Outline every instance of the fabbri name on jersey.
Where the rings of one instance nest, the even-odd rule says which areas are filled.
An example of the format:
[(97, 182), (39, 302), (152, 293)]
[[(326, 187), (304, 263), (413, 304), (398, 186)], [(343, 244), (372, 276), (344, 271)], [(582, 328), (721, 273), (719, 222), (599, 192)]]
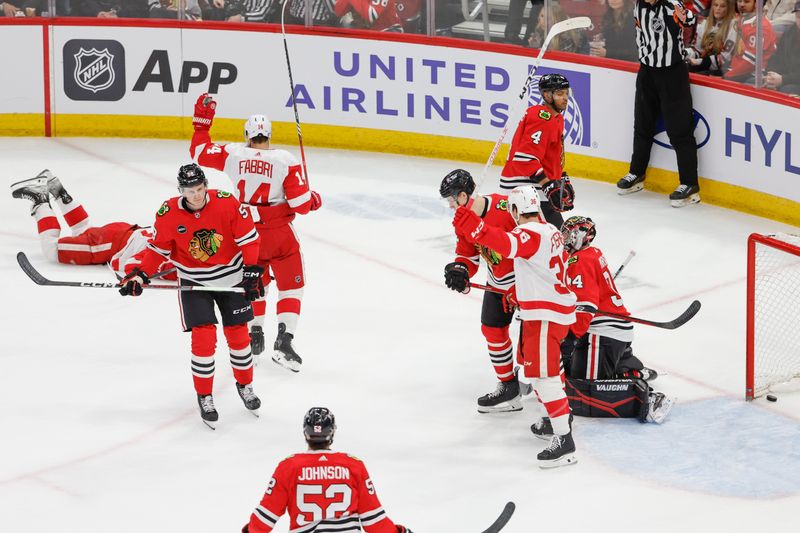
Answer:
[(264, 175), (272, 179), (273, 166), (270, 162), (259, 159), (244, 159), (239, 162), (239, 174), (249, 174)]
[(340, 466), (319, 466), (315, 467), (303, 467), (297, 481), (327, 480), (331, 479), (336, 480), (350, 480), (350, 472), (348, 468)]

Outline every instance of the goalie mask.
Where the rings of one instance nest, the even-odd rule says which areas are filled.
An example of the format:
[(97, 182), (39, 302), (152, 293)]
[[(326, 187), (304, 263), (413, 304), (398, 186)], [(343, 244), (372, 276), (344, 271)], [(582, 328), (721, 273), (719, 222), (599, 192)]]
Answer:
[(560, 229), (563, 236), (565, 248), (570, 254), (590, 246), (596, 235), (595, 225), (591, 218), (579, 216), (572, 216), (565, 221)]
[(539, 201), (539, 194), (533, 185), (526, 185), (514, 188), (510, 193), (508, 197), (509, 207), (509, 211), (514, 219), (518, 222), (521, 215), (527, 215), (538, 214), (540, 210)]
[(314, 407), (309, 410), (304, 417), (303, 430), (306, 441), (313, 443), (332, 443), (336, 428), (335, 417), (329, 409), (322, 407)]
[(256, 114), (249, 117), (244, 126), (244, 133), (245, 141), (249, 141), (254, 138), (260, 135), (270, 139), (272, 131), (272, 125), (270, 120), (263, 114)]

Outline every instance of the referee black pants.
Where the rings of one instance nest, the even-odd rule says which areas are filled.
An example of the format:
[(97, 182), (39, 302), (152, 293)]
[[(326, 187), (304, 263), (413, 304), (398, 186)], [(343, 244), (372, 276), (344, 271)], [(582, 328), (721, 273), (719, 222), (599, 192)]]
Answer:
[(698, 186), (697, 167), (697, 148), (694, 136), (694, 120), (687, 64), (682, 62), (671, 66), (658, 68), (640, 64), (636, 82), (634, 117), (634, 136), (633, 151), (630, 167), (630, 172), (637, 175), (644, 175), (649, 163), (656, 123), (659, 116), (663, 117), (670, 142), (676, 153), (680, 184)]

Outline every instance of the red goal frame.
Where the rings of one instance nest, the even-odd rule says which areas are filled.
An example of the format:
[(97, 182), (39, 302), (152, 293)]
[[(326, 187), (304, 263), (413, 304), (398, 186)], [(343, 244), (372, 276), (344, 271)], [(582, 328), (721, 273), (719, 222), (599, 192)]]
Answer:
[(771, 247), (796, 256), (800, 257), (800, 247), (785, 242), (766, 235), (754, 233), (748, 237), (747, 266), (747, 288), (746, 333), (746, 384), (745, 397), (748, 402), (754, 399), (755, 339), (755, 261), (756, 245), (760, 244)]

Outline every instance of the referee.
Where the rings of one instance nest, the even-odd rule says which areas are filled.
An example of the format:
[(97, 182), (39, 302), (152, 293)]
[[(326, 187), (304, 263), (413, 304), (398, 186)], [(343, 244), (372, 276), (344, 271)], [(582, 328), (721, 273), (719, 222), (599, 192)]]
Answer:
[(617, 182), (618, 193), (622, 195), (641, 191), (644, 186), (645, 174), (649, 161), (658, 115), (663, 117), (670, 142), (676, 153), (680, 184), (670, 196), (672, 207), (680, 207), (700, 201), (697, 171), (697, 147), (693, 132), (694, 126), (688, 71), (684, 58), (683, 28), (696, 24), (696, 17), (676, 0), (636, 0), (635, 9), (636, 39), (640, 61), (636, 82), (634, 117), (634, 141), (629, 173)]

